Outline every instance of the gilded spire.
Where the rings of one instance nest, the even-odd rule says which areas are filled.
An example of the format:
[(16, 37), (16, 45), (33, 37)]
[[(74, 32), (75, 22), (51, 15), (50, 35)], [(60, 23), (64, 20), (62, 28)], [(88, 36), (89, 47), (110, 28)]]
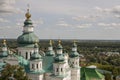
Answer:
[(74, 40), (73, 43), (76, 43), (78, 41)]
[(73, 43), (73, 47), (77, 47), (77, 46), (76, 42), (78, 41), (74, 40)]
[(52, 40), (50, 40), (49, 44), (52, 45)]
[(6, 40), (4, 38), (3, 43), (4, 44), (6, 44)]
[(29, 3), (28, 5), (27, 14), (26, 12), (25, 16), (27, 20), (31, 18), (31, 14), (29, 12)]
[(38, 48), (38, 43), (36, 39), (36, 42), (34, 44), (34, 48)]
[(60, 41), (59, 39), (58, 44), (61, 44), (61, 40)]

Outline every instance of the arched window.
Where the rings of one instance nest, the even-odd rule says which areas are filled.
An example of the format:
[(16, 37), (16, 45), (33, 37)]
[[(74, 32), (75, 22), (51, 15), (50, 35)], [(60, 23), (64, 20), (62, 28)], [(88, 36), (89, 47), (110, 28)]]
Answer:
[(26, 52), (26, 59), (28, 59), (28, 52)]
[(32, 53), (31, 51), (30, 54), (30, 58), (32, 54)]
[(38, 64), (36, 65), (37, 67), (38, 70)]
[(62, 67), (61, 69), (61, 73), (63, 71)]
[(73, 63), (74, 65), (74, 62)]
[(56, 68), (56, 72), (58, 72), (58, 68)]
[(34, 64), (32, 64), (32, 69), (34, 69)]
[(20, 57), (21, 56), (21, 52), (19, 52)]

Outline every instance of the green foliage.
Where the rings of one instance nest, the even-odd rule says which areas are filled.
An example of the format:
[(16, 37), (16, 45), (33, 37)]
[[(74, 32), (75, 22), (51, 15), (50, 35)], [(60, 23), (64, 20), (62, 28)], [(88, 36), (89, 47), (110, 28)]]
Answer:
[(0, 80), (8, 80), (13, 77), (14, 78), (16, 79), (14, 80), (31, 80), (29, 79), (28, 78), (28, 77), (25, 72), (23, 67), (17, 65), (13, 65), (7, 64), (2, 71), (1, 74)]
[(104, 74), (105, 76), (105, 80), (112, 80), (112, 75), (110, 73), (106, 73)]

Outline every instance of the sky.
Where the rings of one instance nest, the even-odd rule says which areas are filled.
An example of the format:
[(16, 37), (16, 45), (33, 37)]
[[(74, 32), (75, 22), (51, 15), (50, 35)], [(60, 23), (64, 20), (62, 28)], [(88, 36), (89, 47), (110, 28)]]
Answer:
[(34, 27), (34, 31), (35, 33), (39, 38), (40, 39), (87, 39), (92, 40), (90, 39), (101, 40), (120, 40), (120, 1), (118, 0), (0, 0), (0, 38), (13, 38), (15, 39), (22, 34), (23, 24), (25, 20), (25, 14), (28, 7), (27, 6), (29, 3), (30, 7), (30, 12), (32, 16), (31, 19), (33, 23)]

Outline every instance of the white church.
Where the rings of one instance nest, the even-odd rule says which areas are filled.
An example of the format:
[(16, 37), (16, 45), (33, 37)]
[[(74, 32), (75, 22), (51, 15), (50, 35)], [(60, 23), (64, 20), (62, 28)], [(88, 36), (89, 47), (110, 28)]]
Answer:
[[(34, 33), (34, 27), (31, 19), (31, 13), (30, 15), (29, 10), (28, 8), (26, 15), (25, 13), (26, 19), (24, 23), (23, 30), (23, 34), (18, 37), (17, 40), (18, 45), (17, 49), (17, 53), (15, 54), (10, 54), (10, 50), (9, 52), (6, 44), (6, 40), (3, 41), (2, 49), (2, 53), (0, 53), (0, 67), (1, 65), (2, 66), (1, 62), (2, 63), (6, 62), (13, 65), (20, 65), (24, 67), (27, 74), (30, 79), (35, 80), (87, 80), (89, 79), (81, 79), (81, 72), (80, 74), (81, 67), (79, 65), (79, 53), (77, 51), (77, 46), (75, 42), (74, 41), (71, 47), (71, 53), (67, 53), (63, 52), (63, 48), (60, 39), (58, 42), (57, 49), (55, 50), (53, 50), (52, 42), (50, 41), (47, 52), (46, 51), (43, 56), (43, 53), (44, 52), (39, 51), (39, 45), (38, 47), (39, 39)], [(93, 79), (96, 80), (104, 80), (104, 77), (101, 73), (101, 75), (97, 77), (99, 77), (99, 79)], [(92, 78), (89, 80), (93, 80)], [(86, 76), (84, 75), (83, 75), (84, 77)], [(1, 67), (0, 68), (1, 70)]]

